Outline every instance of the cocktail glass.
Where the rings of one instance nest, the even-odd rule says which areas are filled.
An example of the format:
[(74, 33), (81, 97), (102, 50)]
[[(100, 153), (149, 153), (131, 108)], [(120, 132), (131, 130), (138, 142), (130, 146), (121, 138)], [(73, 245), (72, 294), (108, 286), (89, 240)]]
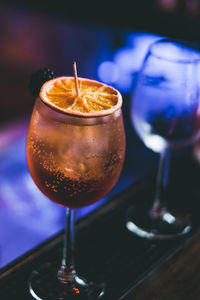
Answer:
[(200, 130), (199, 121), (200, 117), (199, 102), (200, 98), (199, 81), (200, 52), (197, 46), (184, 41), (179, 41), (171, 39), (162, 39), (152, 44), (148, 52), (138, 77), (138, 80), (133, 93), (131, 108), (131, 117), (137, 134), (147, 147), (155, 152), (160, 154), (160, 160), (157, 178), (157, 183), (154, 201), (152, 207), (148, 210), (145, 208), (138, 210), (134, 207), (129, 209), (126, 225), (129, 230), (141, 237), (151, 239), (162, 239), (178, 237), (188, 233), (191, 229), (191, 223), (187, 214), (179, 211), (173, 211), (169, 208), (169, 204), (166, 194), (166, 190), (168, 181), (169, 163), (170, 154), (172, 150), (182, 148), (195, 142), (200, 134)]
[(107, 194), (115, 184), (119, 177), (123, 165), (125, 149), (125, 137), (122, 113), (120, 108), (111, 114), (95, 117), (83, 117), (60, 112), (47, 105), (39, 98), (37, 98), (34, 107), (30, 123), (27, 139), (27, 160), (30, 173), (34, 181), (41, 191), (51, 200), (63, 206), (67, 207), (66, 230), (65, 229), (63, 255), (61, 265), (56, 273), (50, 270), (50, 266), (43, 267), (39, 270), (32, 273), (29, 283), (29, 288), (31, 293), (35, 299), (55, 300), (70, 299), (74, 297), (80, 299), (91, 299), (93, 300), (102, 298), (104, 294), (104, 288), (100, 285), (95, 284), (86, 280), (78, 275), (75, 269), (74, 256), (74, 209), (86, 206), (99, 200)]

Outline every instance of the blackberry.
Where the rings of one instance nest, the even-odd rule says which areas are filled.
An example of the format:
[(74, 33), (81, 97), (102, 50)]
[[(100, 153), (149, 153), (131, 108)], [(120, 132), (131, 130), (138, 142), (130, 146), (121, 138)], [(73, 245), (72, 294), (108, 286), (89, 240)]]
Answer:
[(29, 86), (28, 86), (31, 93), (34, 97), (37, 97), (39, 94), (40, 90), (42, 86), (45, 82), (54, 78), (55, 78), (54, 72), (48, 68), (43, 68), (45, 69), (41, 69), (32, 74), (30, 78)]

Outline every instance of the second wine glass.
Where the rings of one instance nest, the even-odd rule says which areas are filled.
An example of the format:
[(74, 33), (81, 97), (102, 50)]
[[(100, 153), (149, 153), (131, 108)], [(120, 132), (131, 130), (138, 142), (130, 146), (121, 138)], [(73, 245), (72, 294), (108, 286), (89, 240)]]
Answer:
[(163, 39), (152, 44), (146, 56), (134, 90), (131, 109), (131, 116), (133, 124), (137, 134), (147, 147), (155, 152), (160, 154), (160, 158), (154, 202), (150, 210), (142, 209), (139, 211), (133, 208), (129, 209), (126, 225), (129, 230), (142, 237), (152, 239), (161, 239), (177, 237), (188, 233), (191, 229), (191, 225), (187, 215), (182, 215), (180, 219), (174, 212), (169, 211), (168, 202), (166, 198), (166, 190), (168, 178), (170, 153), (172, 149), (183, 147), (192, 143), (199, 137), (199, 85), (198, 78), (200, 54), (197, 47), (186, 42), (169, 39)]

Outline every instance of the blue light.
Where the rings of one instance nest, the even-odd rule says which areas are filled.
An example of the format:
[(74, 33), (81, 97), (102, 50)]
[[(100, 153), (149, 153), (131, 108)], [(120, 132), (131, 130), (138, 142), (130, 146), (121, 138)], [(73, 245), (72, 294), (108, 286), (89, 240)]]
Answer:
[(123, 47), (124, 48), (120, 48), (115, 52), (114, 59), (115, 64), (118, 65), (119, 68), (127, 72), (128, 73), (135, 71), (135, 66), (137, 63), (137, 59), (135, 59), (134, 50), (133, 48)]
[(125, 43), (124, 47), (119, 48), (113, 53), (113, 57), (111, 61), (103, 61), (99, 66), (97, 72), (99, 80), (109, 84), (109, 83), (113, 83), (117, 89), (124, 93), (131, 91), (135, 79), (137, 74), (141, 67), (147, 52), (150, 45), (157, 40), (163, 38), (157, 35), (146, 33), (140, 33), (136, 32), (134, 33), (128, 33), (125, 38)]
[(133, 78), (135, 78), (131, 75), (133, 74), (128, 73), (123, 70), (120, 73), (120, 75), (119, 79), (115, 82), (115, 86), (121, 91), (119, 92), (125, 93), (129, 91), (130, 90), (133, 83)]
[(118, 66), (113, 62), (109, 61), (105, 61), (101, 63), (98, 68), (98, 76), (100, 80), (106, 83), (112, 83), (116, 82), (119, 78), (120, 74)]
[(120, 48), (115, 52), (114, 57), (114, 62), (121, 68), (125, 70), (130, 73), (137, 72), (138, 72), (141, 67), (142, 64), (146, 54), (151, 44), (162, 37), (159, 36), (146, 33), (132, 33), (134, 34), (129, 34), (126, 39), (127, 39), (127, 45), (124, 47)]

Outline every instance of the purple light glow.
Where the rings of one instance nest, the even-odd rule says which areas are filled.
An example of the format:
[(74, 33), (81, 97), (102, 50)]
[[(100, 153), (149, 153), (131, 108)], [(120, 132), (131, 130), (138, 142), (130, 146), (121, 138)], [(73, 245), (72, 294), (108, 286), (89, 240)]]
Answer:
[(0, 156), (0, 218), (1, 222), (0, 231), (0, 244), (1, 254), (0, 267), (2, 267), (13, 260), (39, 244), (59, 231), (63, 228), (63, 221), (64, 215), (62, 207), (56, 205), (43, 196), (41, 192), (37, 189), (30, 176), (26, 164), (25, 147), (27, 127), (27, 122), (21, 122), (0, 132), (1, 147)]
[(104, 61), (99, 65), (98, 70), (98, 76), (100, 80), (106, 83), (112, 83), (122, 92), (130, 92), (135, 78), (135, 75), (140, 69), (145, 56), (151, 43), (161, 38), (160, 36), (151, 34), (144, 33), (140, 33), (136, 32), (137, 33), (133, 33), (127, 34), (125, 38), (126, 42), (125, 46), (118, 49), (114, 52), (112, 61)]
[(120, 74), (118, 66), (114, 63), (109, 61), (105, 61), (101, 63), (98, 68), (98, 77), (99, 77), (101, 81), (108, 83), (113, 83), (120, 79), (119, 78)]

